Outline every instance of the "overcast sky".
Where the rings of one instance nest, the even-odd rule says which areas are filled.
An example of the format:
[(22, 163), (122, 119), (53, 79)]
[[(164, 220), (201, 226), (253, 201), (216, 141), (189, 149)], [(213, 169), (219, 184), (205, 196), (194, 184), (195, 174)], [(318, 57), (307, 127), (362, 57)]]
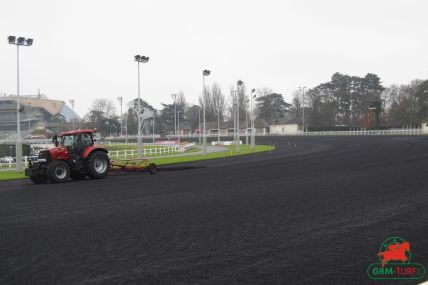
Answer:
[(92, 100), (98, 97), (105, 97), (117, 102), (116, 97), (123, 96), (126, 103), (137, 96), (137, 65), (133, 60), (135, 53), (151, 57), (149, 63), (141, 65), (142, 98), (159, 109), (161, 102), (171, 102), (170, 94), (182, 90), (189, 102), (196, 103), (202, 88), (202, 69), (210, 69), (212, 73), (206, 83), (218, 82), (227, 95), (232, 84), (241, 79), (251, 88), (269, 87), (290, 101), (292, 92), (300, 86), (313, 87), (328, 80), (334, 72), (363, 76), (369, 72), (378, 74), (386, 86), (395, 83), (408, 83), (411, 79), (428, 79), (428, 1), (400, 0), (369, 0), (257, 1), (244, 0), (206, 1), (100, 1), (78, 0), (69, 1), (49, 0), (0, 0), (0, 92), (16, 94), (16, 48), (7, 43), (7, 36), (12, 35), (34, 38), (34, 46), (21, 48), (21, 94), (36, 94), (38, 89), (52, 99), (67, 101), (74, 98), (76, 110), (80, 115), (86, 113)]

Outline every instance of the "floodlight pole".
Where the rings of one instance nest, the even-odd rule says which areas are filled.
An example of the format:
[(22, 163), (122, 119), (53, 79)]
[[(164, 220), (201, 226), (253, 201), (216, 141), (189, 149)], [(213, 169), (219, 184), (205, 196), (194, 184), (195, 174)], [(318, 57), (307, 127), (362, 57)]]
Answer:
[(178, 135), (177, 134), (177, 123), (176, 121), (177, 115), (176, 100), (177, 94), (171, 94), (171, 96), (174, 101), (174, 136)]
[(124, 136), (123, 135), (123, 107), (122, 109), (123, 102), (123, 97), (117, 97), (118, 100), (120, 104), (120, 119), (121, 117), (120, 124), (121, 127), (120, 132), (120, 137)]
[(305, 86), (303, 87), (299, 87), (300, 90), (302, 94), (302, 131), (305, 132), (305, 91), (306, 87)]
[(74, 100), (69, 100), (70, 105), (71, 104), (73, 112), (72, 124), (72, 128), (74, 131), (74, 108), (75, 100), (73, 99)]
[(236, 145), (237, 138), (236, 131), (236, 116), (237, 118), (236, 109), (236, 100), (237, 94), (236, 96), (236, 91), (232, 90), (231, 93), (232, 93), (233, 105), (232, 103), (233, 120), (233, 140)]
[(251, 96), (251, 131), (251, 148), (254, 148), (255, 146), (255, 131), (254, 114), (254, 105), (255, 93), (253, 96), (253, 94), (255, 91), (255, 89), (252, 89)]
[(16, 153), (16, 171), (21, 171), (22, 169), (22, 142), (21, 138), (20, 117), (20, 81), (19, 74), (20, 76), (19, 67), (19, 46), (17, 43), (17, 96), (17, 134), (15, 151)]
[(203, 80), (203, 101), (202, 99), (203, 105), (203, 155), (206, 155), (207, 153), (207, 146), (206, 127), (206, 114), (205, 89), (205, 76), (209, 76), (210, 75), (210, 71), (208, 70), (203, 70), (202, 74)]
[(152, 124), (153, 122), (152, 135), (152, 143), (155, 144), (155, 113), (153, 110), (153, 115), (152, 119), (153, 117), (153, 121)]
[(245, 133), (246, 141), (246, 145), (250, 144), (249, 143), (248, 138), (248, 104), (249, 100), (245, 98), (246, 102), (245, 100), (245, 122), (246, 126)]
[(243, 83), (243, 81), (242, 80), (238, 80), (237, 83), (237, 140), (236, 151), (239, 152), (240, 152), (240, 133), (239, 116), (240, 111), (239, 106), (240, 95), (239, 92), (239, 85), (240, 87)]
[(140, 92), (140, 61), (138, 61), (138, 102), (137, 121), (138, 125), (137, 142), (137, 158), (140, 159), (142, 158), (142, 146), (141, 127), (141, 111)]
[(16, 155), (16, 171), (22, 171), (22, 147), (21, 130), (20, 123), (21, 125), (20, 114), (21, 109), (20, 104), (20, 80), (19, 75), (20, 77), (19, 64), (19, 46), (31, 46), (33, 42), (33, 39), (26, 39), (22, 37), (17, 38), (14, 36), (9, 36), (8, 39), (9, 44), (17, 45), (17, 100), (16, 98), (17, 104), (17, 133), (15, 149)]
[(219, 105), (217, 109), (218, 117), (218, 142), (220, 142), (220, 114), (221, 108)]
[(126, 117), (125, 126), (125, 142), (127, 145), (128, 141), (128, 122), (129, 112), (128, 112)]
[(140, 82), (140, 63), (146, 63), (149, 61), (149, 57), (137, 55), (133, 58), (137, 61), (138, 71), (138, 103), (137, 120), (138, 124), (137, 145), (137, 158), (140, 159), (142, 158), (142, 146), (141, 127), (142, 127), (141, 120), (141, 109)]
[(27, 104), (29, 105), (29, 108), (27, 113), (28, 121), (28, 132), (30, 132), (31, 126), (32, 111), (32, 107), (31, 103)]
[(198, 126), (198, 130), (199, 144), (201, 144), (201, 116), (200, 112), (201, 114), (201, 109), (199, 109), (198, 112), (198, 117), (199, 121), (197, 122), (199, 122)]
[(177, 124), (178, 132), (177, 137), (178, 135), (178, 142), (180, 145), (180, 124), (179, 126), (180, 122), (180, 117), (179, 119), (180, 113), (182, 111), (178, 111), (177, 115), (177, 119), (178, 123)]

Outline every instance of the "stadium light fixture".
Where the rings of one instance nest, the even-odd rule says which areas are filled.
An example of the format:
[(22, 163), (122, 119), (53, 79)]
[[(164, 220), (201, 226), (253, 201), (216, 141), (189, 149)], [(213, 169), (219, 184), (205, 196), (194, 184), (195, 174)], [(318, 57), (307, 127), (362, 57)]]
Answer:
[(16, 37), (14, 36), (9, 36), (8, 39), (9, 44), (15, 44), (16, 41)]
[(146, 63), (149, 61), (149, 57), (144, 56), (140, 55), (136, 55), (135, 54), (134, 59), (137, 63), (138, 67), (138, 104), (137, 119), (138, 123), (137, 148), (137, 155), (138, 159), (142, 159), (142, 144), (141, 129), (142, 125), (141, 118), (141, 106), (140, 85), (140, 63)]

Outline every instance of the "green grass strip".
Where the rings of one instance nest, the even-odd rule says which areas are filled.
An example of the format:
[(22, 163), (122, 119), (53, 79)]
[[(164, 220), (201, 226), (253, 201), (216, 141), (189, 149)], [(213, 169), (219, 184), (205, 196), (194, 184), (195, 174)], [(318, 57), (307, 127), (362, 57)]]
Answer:
[(23, 171), (19, 172), (13, 171), (0, 171), (0, 181), (3, 180), (10, 180), (21, 179), (26, 178), (26, 177)]
[(274, 149), (274, 146), (264, 145), (258, 145), (253, 149), (247, 145), (240, 145), (240, 151), (236, 153), (236, 146), (227, 146), (228, 150), (220, 152), (209, 153), (206, 155), (198, 155), (180, 156), (165, 158), (151, 158), (150, 161), (152, 161), (158, 165), (164, 165), (180, 163), (196, 161), (207, 160), (212, 159), (225, 158), (235, 156), (252, 154), (254, 153), (270, 151)]

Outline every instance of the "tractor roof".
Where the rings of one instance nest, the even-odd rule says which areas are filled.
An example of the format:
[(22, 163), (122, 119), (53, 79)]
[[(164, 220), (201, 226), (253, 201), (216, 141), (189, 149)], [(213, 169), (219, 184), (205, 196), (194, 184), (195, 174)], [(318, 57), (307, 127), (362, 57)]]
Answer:
[(61, 136), (68, 135), (72, 135), (84, 133), (93, 133), (97, 132), (94, 130), (88, 129), (85, 129), (81, 130), (76, 130), (64, 132), (61, 133)]

